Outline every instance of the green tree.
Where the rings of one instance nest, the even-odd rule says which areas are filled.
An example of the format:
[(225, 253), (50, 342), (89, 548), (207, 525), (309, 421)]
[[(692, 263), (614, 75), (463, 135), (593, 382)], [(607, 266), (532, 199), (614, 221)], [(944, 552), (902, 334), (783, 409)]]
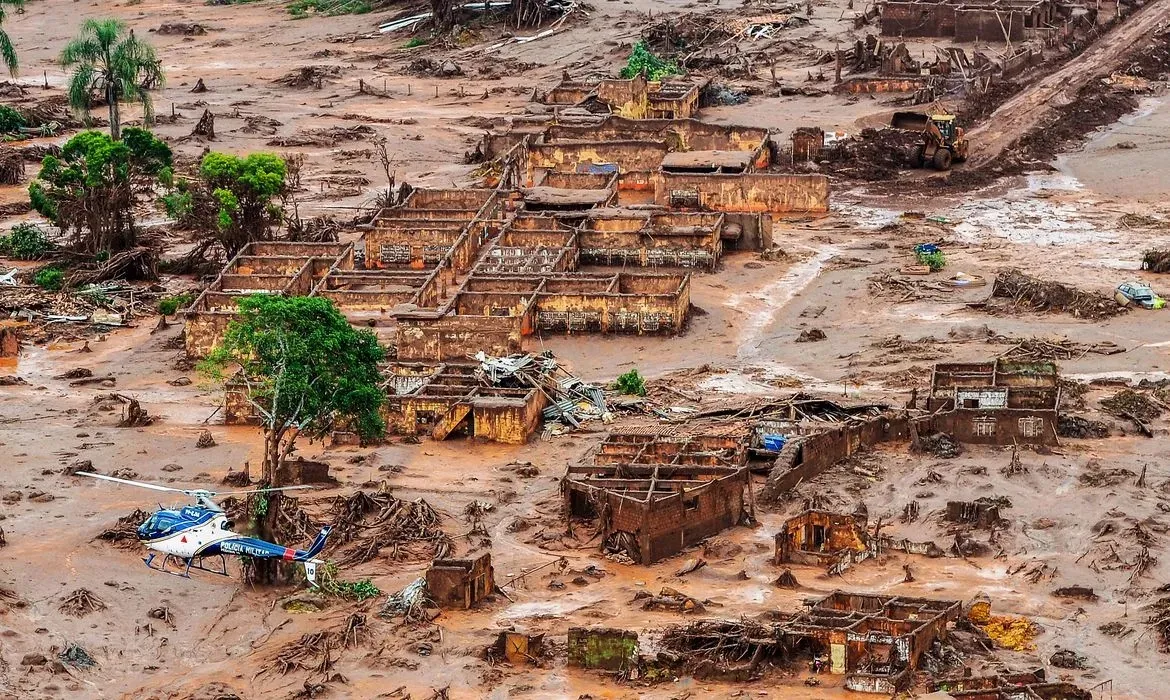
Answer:
[(15, 76), (18, 68), (18, 58), (14, 47), (6, 31), (2, 30), (2, 24), (7, 18), (7, 6), (19, 10), (23, 9), (24, 5), (24, 0), (0, 0), (0, 57), (11, 75)]
[(119, 105), (121, 101), (139, 102), (143, 105), (145, 124), (150, 125), (153, 120), (153, 105), (148, 89), (162, 86), (164, 79), (160, 64), (151, 45), (138, 39), (121, 21), (113, 19), (89, 20), (83, 22), (81, 34), (66, 45), (59, 58), (62, 67), (74, 69), (67, 86), (67, 95), (71, 106), (80, 113), (88, 115), (92, 94), (98, 91), (108, 103), (111, 136), (116, 140), (121, 136)]
[(71, 245), (81, 252), (95, 254), (101, 251), (116, 252), (133, 247), (138, 241), (132, 213), (139, 197), (154, 190), (156, 185), (169, 178), (172, 155), (168, 146), (144, 129), (128, 127), (121, 142), (99, 131), (85, 131), (74, 136), (63, 147), (60, 156), (45, 156), (39, 175), (29, 186), (31, 204), (34, 208), (71, 237)]
[(272, 229), (282, 222), (282, 209), (273, 200), (287, 191), (287, 169), (284, 159), (272, 153), (254, 153), (242, 158), (231, 154), (212, 152), (204, 156), (199, 171), (207, 194), (212, 198), (215, 215), (214, 227), (229, 259), (250, 241), (272, 239)]
[[(340, 424), (351, 426), (366, 439), (383, 435), (385, 427), (380, 411), (383, 402), (378, 365), (385, 355), (371, 331), (354, 329), (333, 304), (324, 298), (253, 295), (240, 299), (238, 318), (229, 324), (222, 343), (199, 367), (204, 374), (222, 381), (230, 368), (240, 368), (234, 377), (259, 416), (264, 437), (263, 482), (270, 486), (283, 486), (284, 465), (301, 434), (316, 440)], [(273, 538), (283, 497), (277, 492), (269, 494), (258, 529), (261, 537)], [(276, 568), (257, 561), (255, 576), (259, 582), (272, 582), (276, 576)]]

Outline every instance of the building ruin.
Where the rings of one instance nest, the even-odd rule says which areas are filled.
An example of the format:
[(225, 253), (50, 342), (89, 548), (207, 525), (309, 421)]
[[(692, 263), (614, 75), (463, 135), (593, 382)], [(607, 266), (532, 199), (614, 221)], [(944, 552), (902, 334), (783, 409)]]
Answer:
[(649, 452), (640, 445), (629, 445), (637, 462), (617, 458), (613, 452), (606, 454), (599, 464), (570, 466), (562, 485), (566, 511), (572, 519), (590, 520), (597, 523), (602, 549), (623, 554), (635, 563), (651, 564), (673, 555), (723, 530), (751, 520), (756, 515), (751, 493), (751, 473), (743, 466), (711, 466), (711, 451), (694, 442), (681, 442), (673, 454)]
[(1018, 444), (1055, 445), (1060, 442), (1057, 435), (1058, 409), (1060, 402), (1060, 377), (1053, 363), (1030, 363), (1010, 362), (998, 360), (976, 363), (944, 363), (935, 365), (932, 372), (930, 393), (925, 408), (931, 415), (931, 426), (935, 431), (948, 433), (961, 442), (975, 444), (1008, 445)]

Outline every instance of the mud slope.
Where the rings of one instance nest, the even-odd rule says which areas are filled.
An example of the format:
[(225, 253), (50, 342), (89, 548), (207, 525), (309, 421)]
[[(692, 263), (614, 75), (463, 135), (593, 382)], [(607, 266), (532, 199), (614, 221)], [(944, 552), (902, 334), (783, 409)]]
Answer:
[(1127, 57), (1145, 47), (1155, 34), (1158, 26), (1170, 19), (1170, 0), (1154, 0), (1107, 35), (1092, 44), (1090, 48), (1055, 72), (1036, 82), (1000, 106), (989, 118), (968, 133), (974, 145), (967, 169), (979, 168), (996, 160), (1002, 153), (1026, 134), (1047, 124), (1055, 110), (1071, 102), (1081, 87), (1120, 68)]

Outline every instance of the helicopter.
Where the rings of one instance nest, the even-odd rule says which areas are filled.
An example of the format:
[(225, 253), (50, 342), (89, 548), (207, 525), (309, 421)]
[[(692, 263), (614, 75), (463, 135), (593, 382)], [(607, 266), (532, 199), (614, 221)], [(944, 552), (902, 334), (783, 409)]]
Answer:
[[(137, 528), (137, 538), (150, 552), (143, 560), (149, 569), (190, 579), (191, 569), (229, 577), (225, 555), (234, 554), (263, 559), (279, 559), (303, 564), (309, 585), (316, 587), (316, 568), (324, 562), (315, 558), (323, 549), (332, 527), (324, 526), (306, 551), (289, 548), (260, 539), (239, 534), (232, 530), (234, 524), (213, 500), (219, 493), (201, 489), (184, 490), (79, 470), (76, 475), (159, 491), (180, 493), (195, 499), (196, 504), (169, 509), (161, 506)], [(312, 488), (308, 486), (293, 486), (229, 492), (231, 495)], [(221, 567), (217, 569), (204, 565), (204, 558), (219, 556)], [(182, 573), (167, 568), (172, 559), (185, 566)], [(157, 567), (154, 562), (159, 553), (165, 556)]]

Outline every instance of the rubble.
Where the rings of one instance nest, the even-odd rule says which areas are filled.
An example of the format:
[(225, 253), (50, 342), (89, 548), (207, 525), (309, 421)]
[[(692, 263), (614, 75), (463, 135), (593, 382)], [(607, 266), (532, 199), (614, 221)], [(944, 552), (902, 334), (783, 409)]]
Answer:
[(60, 612), (75, 617), (84, 617), (92, 613), (102, 611), (107, 608), (105, 603), (85, 588), (81, 588), (74, 591), (64, 598), (58, 608)]
[(1083, 291), (1059, 282), (1041, 280), (1016, 269), (1006, 269), (998, 272), (993, 286), (992, 297), (1011, 299), (1014, 304), (1037, 311), (1069, 313), (1077, 317), (1089, 319), (1104, 319), (1124, 313), (1127, 308), (1119, 306), (1109, 295)]

